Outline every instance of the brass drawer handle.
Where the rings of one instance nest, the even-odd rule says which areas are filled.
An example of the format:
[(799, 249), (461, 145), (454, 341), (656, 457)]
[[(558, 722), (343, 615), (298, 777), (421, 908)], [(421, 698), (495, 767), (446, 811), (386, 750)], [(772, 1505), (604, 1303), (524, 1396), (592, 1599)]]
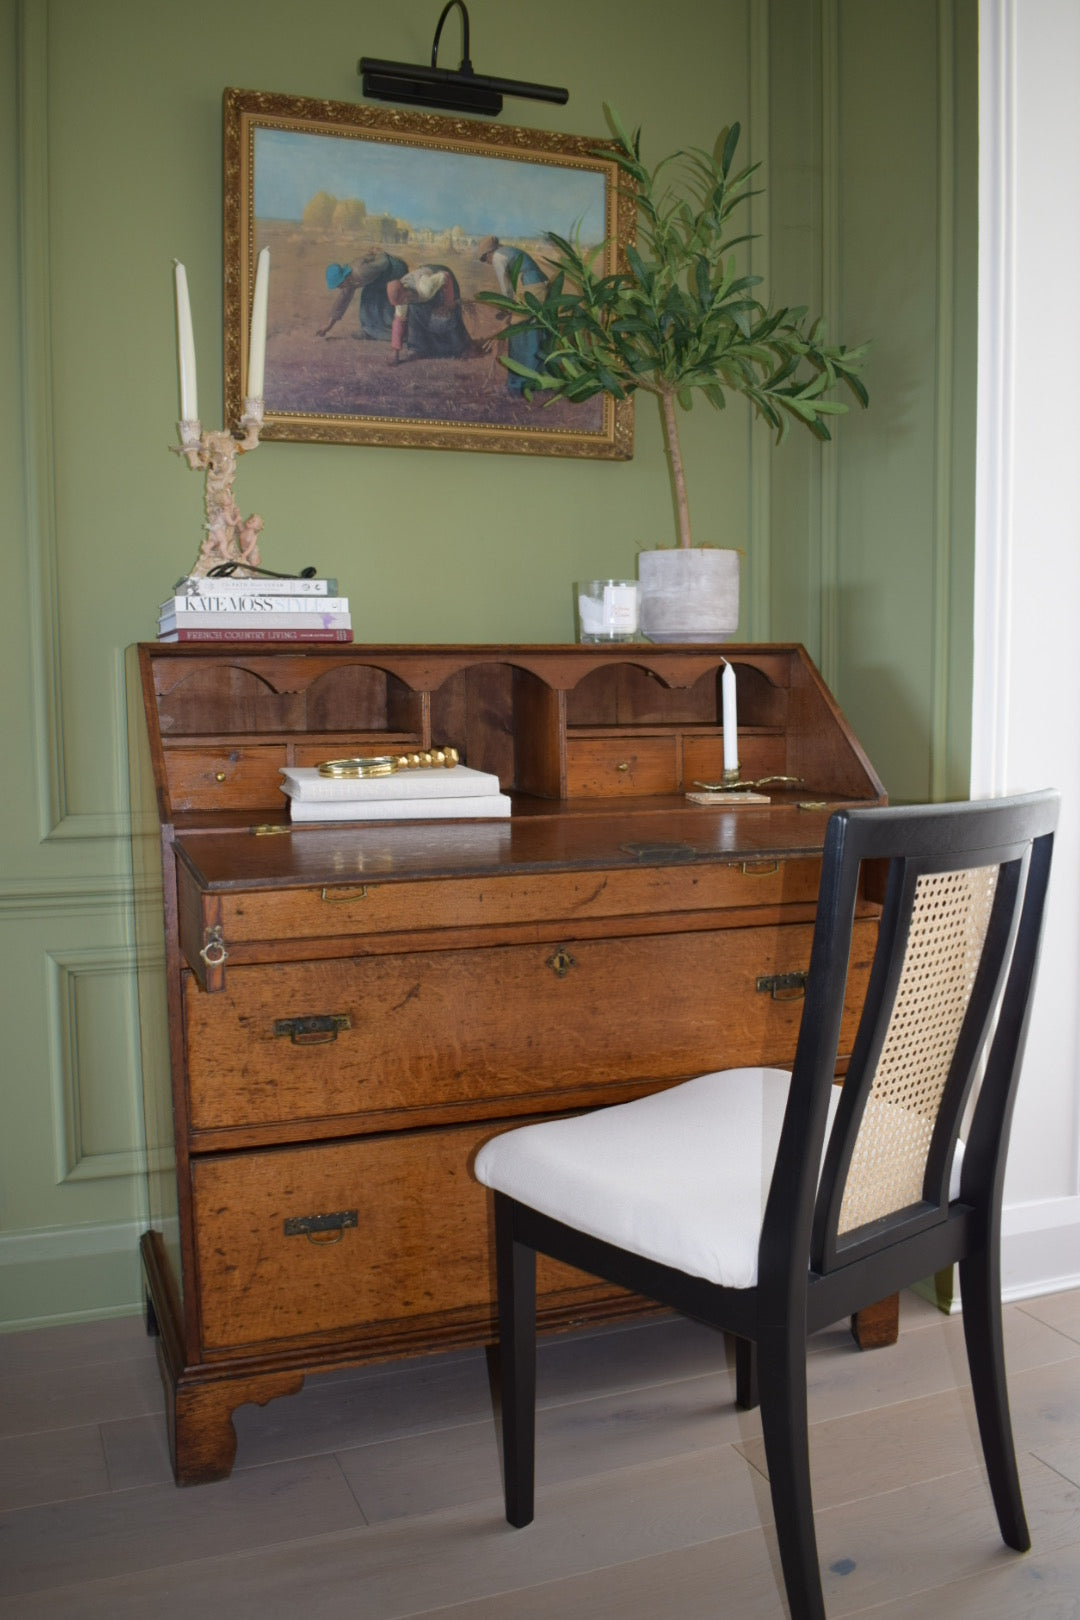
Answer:
[(749, 877), (762, 877), (775, 874), (779, 869), (779, 861), (774, 859), (761, 861), (742, 861), (741, 866), (742, 875)]
[(546, 961), (546, 965), (550, 967), (559, 979), (565, 978), (571, 967), (576, 966), (576, 960), (565, 947), (559, 947)]
[(208, 967), (215, 967), (223, 964), (227, 959), (228, 953), (222, 937), (222, 924), (217, 924), (206, 930), (204, 937), (204, 944), (198, 954)]
[(323, 887), (321, 891), (321, 899), (325, 902), (336, 902), (360, 899), (366, 899), (368, 895), (367, 885), (341, 885), (331, 888)]
[(325, 1214), (287, 1218), (284, 1222), (284, 1233), (286, 1237), (304, 1235), (312, 1243), (327, 1245), (341, 1242), (346, 1228), (356, 1228), (358, 1224), (358, 1212), (353, 1210)]
[(351, 1028), (351, 1021), (348, 1015), (309, 1015), (300, 1017), (275, 1020), (274, 1037), (288, 1036), (293, 1044), (304, 1045), (328, 1044), (337, 1040), (338, 1031)]
[(804, 996), (808, 973), (804, 970), (780, 974), (758, 976), (755, 989), (760, 993), (769, 993), (774, 1001), (788, 1001), (800, 999)]

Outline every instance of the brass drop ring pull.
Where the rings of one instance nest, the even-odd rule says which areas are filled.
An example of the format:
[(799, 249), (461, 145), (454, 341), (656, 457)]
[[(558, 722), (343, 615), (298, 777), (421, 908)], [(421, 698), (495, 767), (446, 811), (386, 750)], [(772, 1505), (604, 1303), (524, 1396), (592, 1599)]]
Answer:
[(199, 952), (201, 959), (210, 967), (221, 965), (227, 960), (228, 953), (222, 938), (222, 926), (218, 924), (207, 930), (204, 944)]
[(339, 1243), (343, 1240), (344, 1234), (343, 1226), (333, 1230), (329, 1230), (317, 1233), (309, 1231), (306, 1235), (308, 1242), (317, 1246), (328, 1246)]
[(576, 966), (576, 960), (566, 948), (560, 946), (546, 961), (546, 965), (550, 967), (559, 979), (565, 978), (571, 967)]

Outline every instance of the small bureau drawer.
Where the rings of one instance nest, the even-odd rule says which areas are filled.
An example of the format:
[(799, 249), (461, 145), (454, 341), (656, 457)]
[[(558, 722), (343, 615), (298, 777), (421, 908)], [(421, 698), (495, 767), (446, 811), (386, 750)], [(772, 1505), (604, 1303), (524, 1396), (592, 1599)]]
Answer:
[[(347, 1330), (373, 1329), (449, 1312), (470, 1314), (486, 1328), (494, 1293), (489, 1199), (468, 1168), (477, 1148), (493, 1132), (491, 1125), (206, 1158), (192, 1162), (194, 1225), (205, 1350), (215, 1351)], [(541, 1295), (578, 1289), (594, 1298), (595, 1282), (570, 1268), (544, 1261), (537, 1273)]]
[[(682, 740), (683, 759), (682, 770), (682, 786), (689, 792), (697, 782), (721, 783), (723, 775), (723, 735), (685, 735)], [(783, 776), (786, 772), (786, 758), (783, 738), (765, 734), (752, 734), (744, 731), (739, 734), (738, 749), (740, 777), (744, 780), (754, 780), (769, 776)]]
[[(629, 731), (621, 734), (570, 736), (567, 743), (567, 793), (569, 797), (614, 797), (665, 794), (691, 788), (696, 780), (720, 781), (723, 770), (723, 731), (713, 728), (707, 731), (673, 731), (663, 735), (646, 735)], [(741, 731), (738, 743), (740, 773), (745, 780), (786, 773), (785, 739), (776, 733)]]
[(569, 739), (567, 743), (567, 793), (569, 797), (602, 797), (661, 794), (676, 791), (678, 784), (678, 761), (675, 735), (643, 736), (628, 734), (624, 736)]
[[(371, 1115), (370, 1129), (477, 1116), (478, 1106), (497, 1101), (525, 1111), (538, 1106), (563, 1106), (619, 1083), (677, 1078), (719, 1067), (792, 1060), (802, 1003), (758, 990), (758, 979), (806, 970), (813, 926), (781, 925), (594, 939), (552, 938), (536, 944), (406, 953), (230, 969), (223, 992), (206, 993), (189, 979), (185, 994), (190, 1126), (197, 1131)], [(877, 924), (857, 923), (846, 1038), (868, 974)]]
[(280, 792), (280, 771), (286, 760), (285, 748), (281, 744), (224, 746), (218, 748), (170, 747), (164, 751), (171, 804), (174, 811), (218, 809), (249, 809), (284, 801)]

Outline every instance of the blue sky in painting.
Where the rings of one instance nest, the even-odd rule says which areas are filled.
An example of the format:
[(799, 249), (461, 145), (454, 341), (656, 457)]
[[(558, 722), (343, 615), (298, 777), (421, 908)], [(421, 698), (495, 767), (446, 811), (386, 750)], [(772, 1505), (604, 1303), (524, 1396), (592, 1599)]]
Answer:
[(340, 198), (361, 198), (370, 213), (387, 213), (407, 220), (413, 227), (441, 230), (457, 225), (474, 237), (494, 233), (510, 240), (516, 235), (535, 237), (550, 229), (566, 235), (580, 221), (582, 243), (598, 243), (604, 236), (604, 175), (554, 164), (434, 150), (350, 137), (328, 136), (273, 129), (255, 129), (255, 213), (258, 220), (299, 220), (309, 199), (321, 190)]

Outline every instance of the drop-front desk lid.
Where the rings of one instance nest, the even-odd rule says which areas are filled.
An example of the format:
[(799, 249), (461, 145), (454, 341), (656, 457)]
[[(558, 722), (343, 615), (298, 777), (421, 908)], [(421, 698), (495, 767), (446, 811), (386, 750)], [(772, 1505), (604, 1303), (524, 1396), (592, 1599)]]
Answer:
[(609, 802), (563, 804), (515, 799), (513, 816), (504, 820), (397, 823), (350, 822), (329, 826), (256, 823), (237, 815), (236, 824), (176, 830), (176, 854), (199, 886), (209, 890), (347, 883), (366, 876), (393, 883), (435, 877), (496, 876), (550, 871), (725, 863), (763, 863), (820, 855), (830, 813), (846, 801), (817, 801), (813, 808), (799, 809), (792, 794), (783, 803), (736, 809), (672, 804), (671, 797), (613, 808)]

